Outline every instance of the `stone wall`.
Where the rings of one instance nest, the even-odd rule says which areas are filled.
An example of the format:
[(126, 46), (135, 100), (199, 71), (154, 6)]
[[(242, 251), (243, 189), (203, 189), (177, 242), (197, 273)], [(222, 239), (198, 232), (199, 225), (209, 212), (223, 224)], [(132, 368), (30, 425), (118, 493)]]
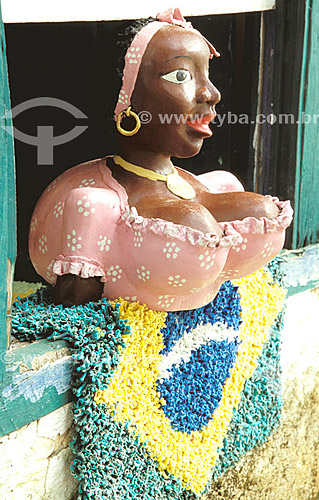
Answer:
[(0, 438), (0, 498), (4, 500), (74, 500), (77, 496), (77, 482), (70, 472), (70, 465), (73, 459), (72, 453), (69, 447), (69, 443), (72, 436), (72, 420), (71, 403), (37, 420), (5, 436)]
[(277, 430), (265, 444), (255, 448), (241, 459), (235, 468), (229, 470), (215, 482), (206, 500), (319, 500), (319, 330), (318, 323), (319, 301), (319, 289), (296, 294), (288, 298), (284, 327), (282, 334), (282, 348), (281, 357), (284, 406), (281, 422)]

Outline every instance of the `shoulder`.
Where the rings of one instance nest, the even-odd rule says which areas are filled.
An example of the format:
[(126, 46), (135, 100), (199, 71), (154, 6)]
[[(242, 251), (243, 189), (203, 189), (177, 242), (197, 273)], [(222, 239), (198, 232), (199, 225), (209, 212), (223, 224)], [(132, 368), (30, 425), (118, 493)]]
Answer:
[(97, 181), (102, 178), (101, 173), (106, 164), (106, 158), (100, 158), (81, 163), (66, 170), (56, 178), (53, 182), (57, 181), (61, 181), (76, 182), (83, 179), (86, 184), (90, 179), (93, 186), (92, 181)]
[(193, 186), (197, 191), (206, 192), (217, 193), (221, 193), (237, 191), (245, 191), (244, 187), (235, 175), (228, 171), (216, 170), (202, 174), (198, 175), (193, 174), (180, 168), (177, 168), (179, 174)]
[(57, 205), (64, 207), (64, 211), (70, 208), (73, 202), (74, 206), (91, 203), (100, 203), (110, 206), (118, 206), (122, 205), (121, 198), (115, 186), (108, 179), (108, 172), (106, 172), (105, 159), (97, 159), (77, 165), (65, 171), (51, 182), (43, 192), (37, 203), (35, 211), (46, 216), (51, 212), (55, 211)]
[(198, 175), (197, 178), (202, 184), (206, 186), (211, 193), (240, 192), (245, 191), (244, 187), (236, 176), (228, 171), (217, 170)]

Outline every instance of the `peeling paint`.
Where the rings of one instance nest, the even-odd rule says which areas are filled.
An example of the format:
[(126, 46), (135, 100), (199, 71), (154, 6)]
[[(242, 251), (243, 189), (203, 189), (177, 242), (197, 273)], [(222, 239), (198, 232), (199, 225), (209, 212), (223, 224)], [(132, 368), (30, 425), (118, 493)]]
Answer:
[(292, 251), (285, 251), (280, 255), (281, 259), (280, 266), (285, 275), (284, 281), (287, 288), (294, 288), (307, 286), (310, 282), (312, 289), (317, 281), (319, 285), (319, 244), (316, 245), (311, 245), (301, 249)]
[(50, 387), (54, 387), (59, 395), (65, 392), (69, 389), (70, 385), (72, 358), (69, 356), (62, 359), (53, 364), (48, 362), (45, 366), (38, 371), (30, 371), (13, 375), (12, 383), (3, 389), (2, 396), (6, 402), (12, 401), (22, 396), (33, 404), (41, 398), (45, 390)]

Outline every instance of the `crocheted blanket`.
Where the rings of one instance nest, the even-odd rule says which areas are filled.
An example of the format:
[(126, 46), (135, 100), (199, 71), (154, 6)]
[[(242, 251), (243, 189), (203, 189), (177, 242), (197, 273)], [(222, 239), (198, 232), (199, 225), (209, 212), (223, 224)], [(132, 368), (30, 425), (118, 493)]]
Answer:
[(14, 303), (12, 325), (14, 334), (20, 341), (41, 339), (66, 339), (73, 354), (72, 388), (75, 396), (74, 412), (75, 435), (71, 445), (74, 455), (72, 471), (79, 481), (79, 499), (109, 500), (160, 500), (195, 499), (208, 490), (211, 482), (254, 446), (265, 441), (279, 421), (282, 402), (280, 393), (279, 340), (285, 292), (276, 275), (276, 266), (272, 265), (272, 271), (264, 269), (239, 280), (225, 283), (212, 303), (197, 310), (165, 313), (151, 310), (139, 303), (129, 303), (121, 299), (110, 303), (106, 299), (83, 306), (64, 308), (52, 304), (52, 288), (42, 288), (35, 293)]

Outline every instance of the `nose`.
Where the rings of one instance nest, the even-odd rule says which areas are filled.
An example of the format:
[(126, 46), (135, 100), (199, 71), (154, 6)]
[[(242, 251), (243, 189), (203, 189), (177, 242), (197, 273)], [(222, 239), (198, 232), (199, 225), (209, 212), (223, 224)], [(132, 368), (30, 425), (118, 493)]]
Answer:
[(209, 81), (206, 82), (206, 83), (198, 88), (196, 97), (198, 103), (202, 103), (207, 102), (214, 106), (221, 100), (221, 94), (217, 88)]

